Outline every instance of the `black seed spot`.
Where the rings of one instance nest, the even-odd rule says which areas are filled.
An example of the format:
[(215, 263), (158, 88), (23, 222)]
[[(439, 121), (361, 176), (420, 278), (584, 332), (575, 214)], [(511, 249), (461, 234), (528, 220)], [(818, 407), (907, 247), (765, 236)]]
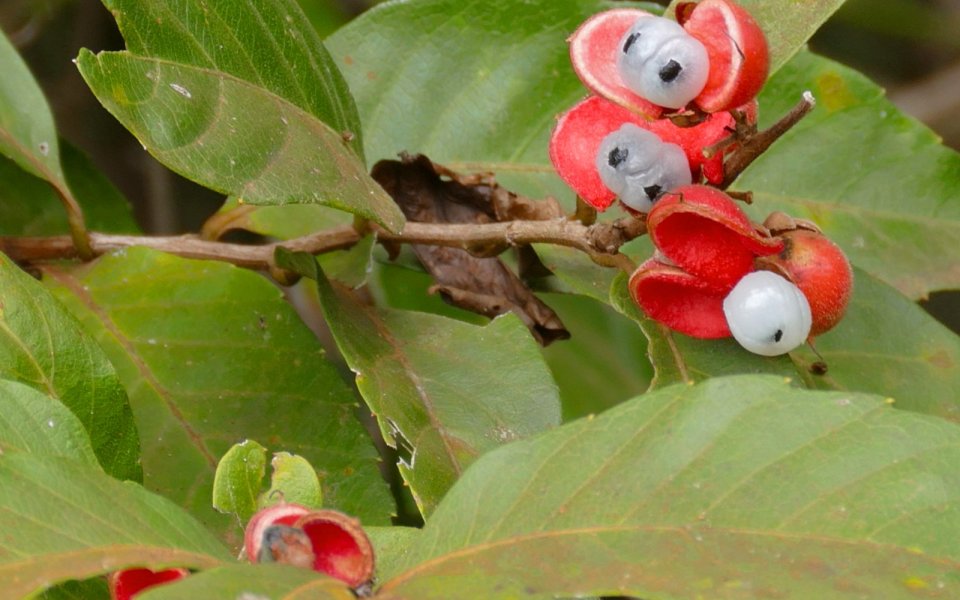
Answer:
[(628, 53), (630, 48), (636, 41), (640, 37), (641, 33), (631, 33), (628, 37), (624, 43), (622, 50), (624, 54)]
[(677, 78), (681, 72), (683, 68), (676, 60), (670, 60), (667, 64), (662, 67), (659, 72), (659, 76), (661, 80), (668, 83), (671, 82)]
[(774, 336), (774, 340), (775, 342), (779, 342), (782, 338), (783, 337), (783, 333), (782, 329), (778, 329), (775, 333)]
[(660, 194), (663, 188), (659, 185), (652, 185), (644, 187), (644, 191), (648, 197), (651, 201), (655, 200)]
[(608, 155), (608, 164), (615, 169), (627, 159), (629, 154), (629, 150), (625, 148), (615, 147)]

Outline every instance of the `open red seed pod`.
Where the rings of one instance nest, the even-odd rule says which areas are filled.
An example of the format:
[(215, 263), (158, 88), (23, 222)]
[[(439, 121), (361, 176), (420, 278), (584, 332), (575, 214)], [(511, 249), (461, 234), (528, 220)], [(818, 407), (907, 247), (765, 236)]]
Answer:
[[(657, 134), (663, 142), (676, 144), (683, 150), (689, 164), (693, 180), (698, 181), (702, 173), (712, 184), (723, 180), (723, 151), (708, 159), (703, 156), (703, 149), (727, 138), (735, 124), (732, 114), (726, 112), (710, 115), (700, 123), (691, 127), (679, 127), (669, 120), (648, 121), (630, 111), (599, 96), (590, 96), (574, 106), (560, 117), (553, 131), (549, 146), (549, 156), (558, 174), (579, 196), (596, 209), (603, 211), (613, 203), (617, 196), (602, 183), (595, 164), (596, 156), (604, 138), (627, 122)], [(743, 107), (749, 121), (756, 118), (755, 102)]]
[(244, 546), (247, 557), (252, 562), (257, 562), (263, 541), (265, 531), (272, 525), (282, 525), (291, 526), (301, 517), (311, 511), (307, 507), (293, 503), (280, 503), (258, 511), (250, 520), (245, 530), (244, 539)]
[(723, 310), (723, 300), (727, 292), (713, 286), (675, 266), (651, 258), (644, 262), (630, 277), (628, 287), (634, 301), (646, 315), (674, 330), (693, 337), (704, 339), (724, 338), (731, 335)]
[(586, 87), (595, 93), (648, 119), (656, 119), (662, 114), (663, 109), (638, 95), (626, 87), (618, 72), (616, 57), (620, 47), (621, 39), (625, 33), (638, 19), (654, 17), (651, 13), (638, 9), (625, 9), (608, 10), (594, 15), (585, 21), (569, 38), (571, 62), (575, 72)]
[(783, 248), (783, 242), (758, 231), (731, 197), (718, 189), (702, 185), (683, 186), (665, 194), (657, 201), (647, 218), (648, 231), (655, 246), (681, 269), (721, 291), (728, 290), (753, 268), (755, 257), (775, 254)]
[[(698, 3), (688, 2), (677, 5), (677, 20), (689, 34), (705, 46), (710, 63), (705, 86), (690, 104), (707, 113), (729, 111), (753, 99), (762, 87), (769, 71), (769, 52), (763, 31), (747, 11), (730, 0), (704, 0)], [(614, 9), (593, 15), (576, 30), (569, 40), (571, 61), (579, 79), (592, 91), (651, 120), (663, 115), (664, 109), (639, 96), (625, 85), (617, 66), (617, 59), (623, 37), (638, 20), (655, 16), (641, 9)]]
[(113, 572), (108, 576), (108, 587), (112, 600), (129, 600), (142, 591), (155, 586), (173, 582), (183, 578), (190, 574), (189, 570), (181, 568), (174, 568), (156, 571), (145, 568), (134, 568)]
[(704, 44), (710, 59), (710, 67), (706, 85), (694, 102), (702, 111), (711, 112), (730, 110), (751, 100), (757, 95), (765, 82), (769, 71), (769, 54), (765, 36), (762, 30), (750, 14), (737, 4), (728, 0), (704, 0), (698, 3), (686, 2), (678, 4), (676, 13), (677, 19), (687, 32)]
[(315, 558), (313, 567), (316, 571), (325, 573), (342, 581), (355, 588), (371, 580), (374, 573), (375, 564), (373, 548), (371, 543), (358, 520), (334, 510), (317, 510), (301, 516), (293, 526), (302, 530), (309, 538), (312, 544)]

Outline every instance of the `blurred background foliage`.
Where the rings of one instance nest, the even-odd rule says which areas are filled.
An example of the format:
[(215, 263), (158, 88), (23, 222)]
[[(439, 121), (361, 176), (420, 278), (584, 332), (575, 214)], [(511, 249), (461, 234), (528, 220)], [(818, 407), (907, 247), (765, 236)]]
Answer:
[[(197, 231), (204, 220), (220, 206), (224, 198), (177, 176), (155, 161), (97, 102), (85, 85), (71, 61), (82, 46), (95, 50), (121, 49), (124, 45), (114, 22), (99, 0), (3, 0), (0, 4), (0, 25), (29, 63), (51, 103), (61, 135), (88, 153), (132, 203), (140, 227), (146, 233), (163, 234)], [(859, 69), (887, 89), (892, 101), (939, 133), (947, 145), (960, 150), (960, 36), (960, 0), (849, 0), (810, 42), (813, 50)], [(373, 4), (376, 0), (298, 0), (323, 38)], [(960, 293), (937, 293), (924, 303), (927, 309), (953, 329), (960, 332)]]

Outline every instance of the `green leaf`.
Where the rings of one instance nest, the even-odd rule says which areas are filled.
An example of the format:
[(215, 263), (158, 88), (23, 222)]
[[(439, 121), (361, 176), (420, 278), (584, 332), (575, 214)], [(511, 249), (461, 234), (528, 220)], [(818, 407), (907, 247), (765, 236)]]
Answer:
[(266, 465), (266, 449), (253, 440), (247, 440), (234, 445), (226, 452), (217, 464), (213, 485), (213, 496), (212, 505), (217, 511), (236, 515), (240, 523), (247, 523), (257, 509), (257, 500), (259, 496)]
[(137, 596), (137, 600), (181, 600), (188, 598), (255, 600), (263, 599), (304, 600), (355, 600), (356, 597), (347, 585), (333, 578), (308, 570), (280, 564), (259, 565), (230, 565), (208, 570), (183, 579), (173, 584), (158, 586)]
[(749, 353), (732, 340), (698, 340), (673, 332), (642, 315), (630, 298), (622, 277), (612, 291), (616, 307), (638, 321), (650, 341), (650, 354), (655, 370), (653, 388), (680, 382), (692, 382), (727, 374), (769, 373), (791, 378), (799, 385), (817, 389), (846, 390), (874, 393), (895, 399), (899, 408), (935, 415), (960, 422), (960, 338), (895, 290), (857, 269), (855, 273), (854, 294), (845, 316), (835, 328), (816, 339), (816, 347), (829, 368), (825, 376), (812, 373), (813, 364), (821, 359), (805, 346), (781, 357), (763, 357)]
[(100, 577), (79, 581), (68, 581), (54, 587), (48, 589), (37, 597), (40, 600), (111, 600), (106, 578)]
[(402, 150), (424, 154), (453, 169), (467, 171), (494, 171), (504, 186), (534, 197), (551, 196), (573, 198), (555, 175), (547, 156), (547, 143), (556, 115), (566, 110), (586, 93), (570, 66), (566, 38), (590, 15), (612, 4), (596, 1), (570, 0), (545, 0), (518, 2), (511, 0), (429, 0), (417, 2), (393, 2), (374, 7), (327, 39), (327, 44), (352, 88), (365, 128), (365, 148), (369, 162), (394, 157)]
[(361, 160), (345, 145), (341, 134), (302, 109), (258, 85), (210, 69), (121, 53), (103, 53), (96, 55), (84, 50), (77, 61), (83, 76), (102, 104), (148, 148), (157, 159), (177, 172), (215, 190), (238, 197), (251, 204), (321, 204), (345, 210), (376, 221), (393, 230), (400, 229), (404, 218), (389, 196), (369, 177)]
[(382, 598), (466, 598), (619, 595), (659, 598), (737, 598), (757, 596), (812, 598), (914, 598), (918, 589), (950, 595), (960, 584), (960, 472), (960, 427), (943, 420), (892, 409), (881, 397), (845, 392), (816, 392), (794, 389), (778, 377), (739, 376), (713, 379), (695, 386), (677, 385), (641, 396), (598, 417), (577, 421), (531, 440), (510, 444), (479, 459), (450, 491), (409, 549), (408, 570), (381, 586)]
[[(57, 194), (48, 184), (23, 170), (11, 160), (0, 157), (0, 235), (55, 235), (69, 232), (67, 215)], [(84, 211), (86, 223), (89, 228), (100, 232), (133, 233), (139, 231), (133, 217), (129, 203), (103, 174), (98, 171), (89, 158), (72, 145), (61, 140), (61, 156), (66, 177)]]
[(936, 135), (900, 111), (883, 96), (883, 90), (853, 70), (803, 51), (779, 72), (760, 95), (762, 125), (773, 121), (798, 101), (802, 90), (811, 90), (819, 102), (816, 109), (755, 162), (734, 184), (737, 189), (754, 191), (754, 204), (746, 210), (759, 221), (774, 209), (814, 221), (845, 251), (853, 263), (917, 300), (931, 291), (960, 288), (960, 261), (956, 260), (960, 239), (960, 181), (960, 155), (942, 146)]
[(0, 452), (21, 451), (36, 454), (67, 457), (94, 467), (99, 466), (88, 435), (79, 419), (59, 401), (19, 382), (0, 380)]
[(399, 573), (404, 563), (408, 560), (406, 556), (408, 550), (417, 538), (422, 530), (412, 527), (392, 526), (390, 527), (365, 527), (364, 531), (368, 536), (374, 548), (374, 554), (376, 558), (376, 571), (375, 575), (378, 581), (388, 581)]
[(3, 295), (0, 310), (0, 377), (24, 383), (63, 403), (81, 422), (89, 435), (94, 452), (106, 472), (120, 479), (138, 479), (142, 476), (139, 464), (139, 440), (130, 405), (115, 369), (99, 346), (83, 332), (79, 324), (37, 281), (22, 271), (4, 256), (0, 255), (0, 289)]
[(305, 458), (285, 452), (276, 452), (271, 461), (272, 472), (270, 488), (260, 496), (258, 507), (265, 507), (280, 502), (287, 502), (300, 504), (309, 507), (321, 507), (323, 502), (321, 484), (313, 467)]
[(570, 294), (541, 294), (540, 298), (556, 311), (571, 334), (571, 339), (543, 348), (543, 354), (559, 387), (565, 421), (594, 413), (599, 413), (625, 400), (643, 392), (649, 387), (653, 374), (647, 354), (647, 343), (641, 331), (633, 323), (606, 305), (589, 298)]
[(0, 529), (5, 533), (0, 540), (0, 580), (4, 581), (3, 595), (12, 598), (20, 598), (61, 581), (86, 578), (131, 566), (155, 566), (175, 565), (205, 569), (230, 559), (228, 552), (206, 529), (169, 501), (146, 491), (136, 483), (117, 481), (96, 468), (71, 460), (12, 452), (0, 455)]
[(112, 357), (128, 390), (143, 440), (143, 461), (146, 485), (188, 507), (196, 516), (219, 531), (236, 533), (236, 523), (215, 512), (209, 505), (216, 462), (234, 442), (250, 438), (303, 455), (321, 472), (327, 504), (374, 524), (387, 523), (395, 508), (378, 471), (378, 454), (354, 414), (356, 399), (335, 368), (327, 361), (317, 340), (271, 283), (259, 275), (224, 263), (192, 261), (143, 249), (132, 249), (103, 257), (90, 265), (74, 268), (47, 268), (50, 286)]
[(224, 78), (246, 81), (314, 116), (338, 132), (351, 132), (355, 138), (346, 145), (358, 152), (362, 149), (360, 123), (348, 86), (308, 20), (294, 0), (239, 0), (213, 3), (202, 0), (185, 0), (178, 2), (142, 2), (138, 0), (102, 0), (115, 18), (127, 45), (127, 51), (136, 56), (157, 58), (164, 62), (194, 66), (222, 74)]
[[(811, 36), (826, 22), (828, 18), (842, 6), (845, 0), (806, 0), (799, 2), (792, 0), (737, 0), (736, 3), (746, 9), (762, 28), (766, 36), (769, 48), (771, 72), (775, 72), (800, 50), (804, 47)], [(673, 0), (667, 12), (673, 15), (673, 9), (682, 0)]]
[(326, 320), (350, 368), (357, 374), (357, 387), (376, 416), (385, 440), (401, 451), (400, 471), (412, 491), (422, 513), (428, 515), (468, 464), (487, 451), (509, 441), (522, 438), (555, 426), (561, 418), (556, 388), (538, 348), (521, 321), (513, 315), (505, 315), (482, 327), (427, 314), (375, 308), (358, 303), (345, 289), (328, 281), (312, 256), (278, 251), (277, 263), (316, 280)]
[(7, 156), (28, 172), (50, 183), (58, 189), (66, 189), (66, 184), (60, 163), (58, 139), (52, 114), (43, 93), (24, 62), (6, 36), (0, 31), (0, 72), (4, 73), (0, 81), (0, 154)]

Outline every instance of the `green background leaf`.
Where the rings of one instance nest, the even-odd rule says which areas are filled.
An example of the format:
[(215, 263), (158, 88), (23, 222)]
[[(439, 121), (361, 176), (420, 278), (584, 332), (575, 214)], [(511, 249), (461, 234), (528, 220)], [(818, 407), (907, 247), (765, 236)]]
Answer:
[[(66, 212), (56, 192), (44, 181), (29, 174), (10, 160), (0, 157), (0, 232), (4, 235), (47, 235), (64, 234), (69, 231)], [(128, 202), (104, 175), (98, 171), (89, 158), (72, 145), (61, 140), (61, 158), (66, 178), (84, 212), (86, 224), (92, 230), (115, 233), (135, 233), (139, 231)]]
[(357, 386), (377, 418), (385, 440), (401, 451), (400, 471), (411, 488), (421, 512), (428, 515), (466, 466), (481, 454), (501, 444), (549, 429), (560, 422), (560, 409), (557, 390), (535, 343), (517, 316), (503, 315), (484, 328), (429, 314), (375, 308), (360, 304), (348, 291), (328, 281), (309, 254), (278, 254), (278, 264), (317, 279), (324, 314), (336, 341), (348, 364), (357, 376)]
[(205, 528), (169, 501), (146, 491), (136, 483), (117, 481), (96, 468), (68, 459), (30, 455), (14, 452), (0, 456), (0, 528), (5, 533), (0, 540), (0, 580), (4, 581), (5, 597), (20, 598), (62, 580), (90, 577), (133, 565), (177, 565), (198, 568), (209, 567), (230, 559), (228, 552)]
[(212, 505), (218, 511), (237, 515), (240, 523), (247, 523), (257, 509), (257, 502), (266, 468), (266, 449), (255, 441), (246, 440), (232, 446), (222, 457), (217, 464), (213, 485)]
[(272, 474), (269, 488), (261, 496), (258, 503), (260, 507), (268, 506), (280, 502), (287, 502), (300, 504), (308, 507), (317, 508), (321, 507), (323, 501), (321, 484), (313, 467), (304, 457), (284, 452), (276, 452), (271, 461)]
[(4, 74), (0, 82), (0, 153), (10, 158), (28, 172), (49, 182), (59, 189), (65, 189), (66, 185), (59, 159), (59, 144), (52, 114), (43, 93), (24, 62), (6, 36), (0, 30), (0, 71)]
[(382, 586), (387, 598), (446, 597), (481, 598), (500, 585), (506, 598), (523, 582), (529, 595), (624, 594), (646, 597), (741, 597), (746, 593), (807, 597), (913, 597), (916, 587), (947, 593), (959, 586), (960, 476), (954, 466), (960, 457), (960, 428), (946, 421), (891, 408), (881, 397), (853, 393), (799, 391), (778, 377), (739, 376), (713, 379), (694, 386), (676, 385), (639, 397), (592, 419), (582, 419), (533, 439), (514, 443), (484, 456), (469, 469), (442, 502), (408, 551), (408, 570)]
[(34, 279), (22, 271), (4, 256), (0, 255), (0, 288), (3, 292), (3, 301), (0, 310), (0, 377), (22, 382), (58, 400), (70, 409), (83, 424), (90, 438), (94, 452), (106, 472), (118, 478), (139, 480), (142, 475), (139, 460), (140, 444), (131, 408), (117, 373), (103, 351), (81, 328), (80, 324)]
[(156, 158), (175, 171), (202, 184), (254, 204), (316, 203), (343, 209), (377, 221), (394, 230), (400, 227), (404, 218), (387, 194), (370, 178), (358, 157), (347, 147), (341, 135), (320, 120), (260, 86), (208, 69), (119, 53), (93, 54), (84, 50), (78, 60), (82, 75), (103, 105), (145, 145)]
[(79, 419), (59, 401), (24, 384), (0, 379), (0, 452), (21, 451), (36, 454), (68, 457), (91, 466), (99, 466), (87, 433)]
[(197, 517), (239, 545), (237, 522), (215, 512), (210, 506), (213, 476), (218, 459), (233, 443), (253, 438), (274, 449), (288, 450), (306, 457), (323, 474), (324, 495), (329, 505), (376, 525), (386, 523), (395, 509), (377, 467), (378, 457), (369, 437), (355, 417), (356, 397), (325, 357), (319, 343), (274, 286), (259, 275), (223, 263), (191, 261), (143, 249), (132, 249), (103, 257), (89, 265), (69, 269), (47, 268), (48, 284), (100, 342), (113, 359), (128, 390), (142, 436), (145, 484), (189, 508)]

